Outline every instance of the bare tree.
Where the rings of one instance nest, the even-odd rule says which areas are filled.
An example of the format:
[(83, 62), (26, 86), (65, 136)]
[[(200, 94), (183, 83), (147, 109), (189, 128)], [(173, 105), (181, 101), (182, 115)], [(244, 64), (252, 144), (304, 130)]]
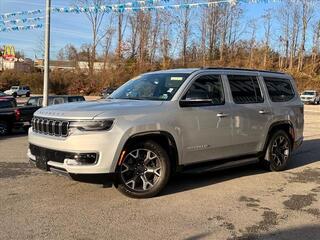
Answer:
[(264, 25), (265, 34), (264, 35), (264, 54), (263, 65), (265, 69), (267, 66), (270, 45), (270, 37), (272, 24), (271, 23), (272, 16), (271, 15), (271, 10), (267, 10), (265, 14), (263, 15)]
[(253, 67), (254, 52), (256, 43), (256, 36), (257, 26), (256, 21), (257, 20), (253, 19), (249, 22), (249, 24), (248, 26), (251, 31), (250, 49), (249, 58), (249, 64), (248, 62), (249, 67)]
[(318, 60), (320, 52), (320, 20), (319, 20), (315, 23), (314, 28), (313, 45), (312, 52), (312, 56), (313, 70), (315, 71), (316, 68), (320, 61)]
[(302, 8), (302, 30), (301, 43), (299, 53), (299, 58), (297, 71), (302, 71), (304, 65), (305, 49), (306, 39), (307, 35), (307, 31), (309, 23), (312, 17), (313, 12), (313, 8), (312, 4), (314, 4), (309, 0), (301, 0)]
[[(90, 23), (91, 27), (92, 37), (92, 41), (90, 46), (90, 50), (88, 56), (89, 75), (91, 76), (93, 75), (94, 67), (94, 63), (96, 60), (97, 51), (97, 47), (98, 45), (101, 41), (105, 37), (106, 33), (103, 29), (102, 25), (105, 14), (105, 12), (104, 11), (100, 11), (95, 9), (87, 12), (85, 14)], [(86, 7), (91, 6), (99, 8), (100, 7), (106, 4), (104, 0), (76, 0), (76, 5), (79, 6)]]

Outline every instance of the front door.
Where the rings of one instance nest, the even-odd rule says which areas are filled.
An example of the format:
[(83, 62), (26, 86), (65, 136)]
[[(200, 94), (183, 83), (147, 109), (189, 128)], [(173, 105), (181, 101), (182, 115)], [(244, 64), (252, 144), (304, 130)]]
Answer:
[(182, 99), (194, 101), (206, 99), (211, 99), (210, 103), (205, 105), (201, 104), (188, 107), (184, 107), (180, 109), (181, 115), (180, 114), (179, 124), (181, 127), (181, 132), (183, 148), (183, 164), (187, 164), (217, 159), (224, 157), (228, 157), (231, 153), (230, 151), (232, 147), (232, 129), (231, 114), (229, 104), (225, 100), (225, 90), (221, 75), (211, 74), (206, 74), (198, 75)]

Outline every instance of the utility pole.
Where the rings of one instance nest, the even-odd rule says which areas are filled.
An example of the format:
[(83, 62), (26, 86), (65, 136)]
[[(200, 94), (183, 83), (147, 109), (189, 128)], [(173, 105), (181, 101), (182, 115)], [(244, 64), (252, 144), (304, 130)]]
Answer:
[(50, 62), (50, 26), (51, 4), (51, 0), (46, 0), (46, 9), (45, 28), (45, 49), (44, 68), (44, 73), (43, 92), (43, 107), (49, 106), (48, 105), (48, 84), (49, 80)]

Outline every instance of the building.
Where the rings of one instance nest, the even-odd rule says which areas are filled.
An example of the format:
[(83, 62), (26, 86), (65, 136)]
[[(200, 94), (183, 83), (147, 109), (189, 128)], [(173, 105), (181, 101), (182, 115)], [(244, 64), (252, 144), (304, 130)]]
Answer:
[(1, 57), (0, 58), (0, 71), (11, 70), (22, 72), (31, 72), (33, 69), (34, 64), (32, 60), (27, 58), (25, 59), (16, 59), (16, 58), (8, 60)]
[[(89, 63), (86, 61), (78, 61), (58, 60), (51, 60), (50, 63), (50, 70), (54, 71), (55, 70), (71, 70), (71, 71), (75, 70), (88, 71), (89, 69)], [(104, 62), (94, 62), (94, 71), (99, 72), (99, 71), (103, 71), (105, 68), (109, 68), (109, 67), (108, 63), (106, 66)], [(35, 68), (42, 70), (43, 70), (44, 66), (44, 60), (42, 59), (36, 59), (34, 63)]]

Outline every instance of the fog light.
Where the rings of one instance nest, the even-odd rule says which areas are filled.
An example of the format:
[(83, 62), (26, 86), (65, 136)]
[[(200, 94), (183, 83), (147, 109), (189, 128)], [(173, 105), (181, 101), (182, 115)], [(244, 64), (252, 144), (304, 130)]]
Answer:
[(80, 154), (76, 154), (72, 157), (73, 158), (69, 157), (65, 159), (65, 163), (68, 165), (91, 165), (95, 164), (98, 158), (98, 154), (94, 153), (82, 153)]

